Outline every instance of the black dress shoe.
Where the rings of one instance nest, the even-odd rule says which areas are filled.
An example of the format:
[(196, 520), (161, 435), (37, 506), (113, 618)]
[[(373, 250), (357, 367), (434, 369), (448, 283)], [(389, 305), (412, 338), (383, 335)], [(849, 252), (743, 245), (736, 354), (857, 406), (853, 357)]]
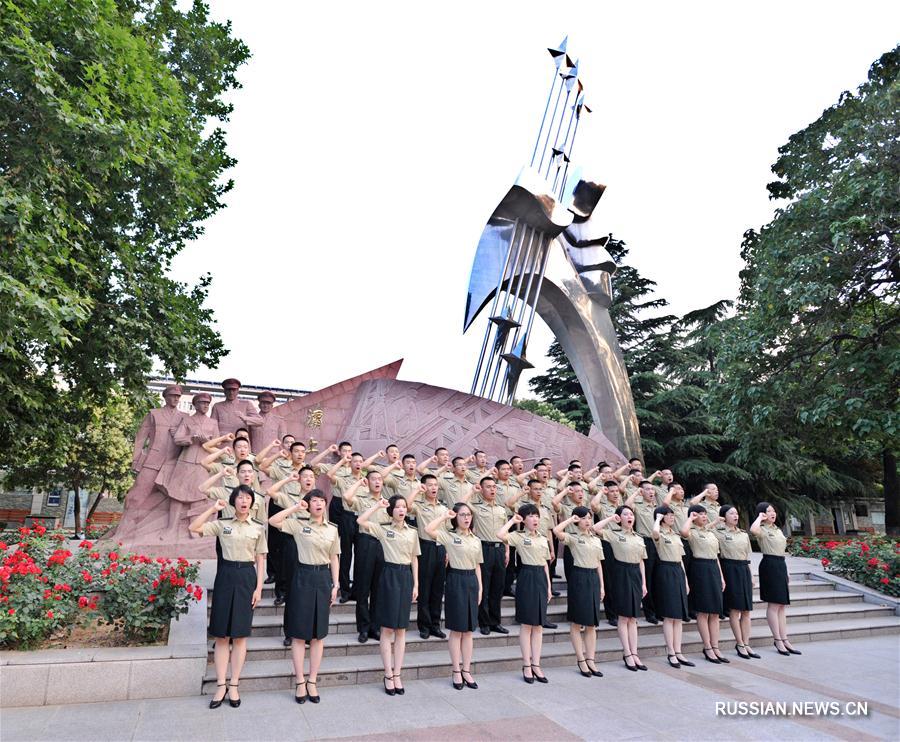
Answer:
[(380, 629), (369, 630), (369, 637), (377, 641), (380, 641)]
[(368, 641), (369, 635), (365, 632), (360, 632), (358, 636), (358, 642), (362, 644), (366, 643)]
[(419, 632), (421, 639), (426, 640), (430, 637), (430, 633), (428, 629), (421, 629)]
[(548, 629), (554, 629), (558, 628), (558, 624), (549, 621), (545, 621), (543, 624), (543, 628)]
[(504, 590), (502, 594), (503, 596), (508, 597), (515, 597), (515, 595), (514, 591), (510, 590)]
[(433, 628), (429, 630), (429, 635), (441, 639), (446, 639), (447, 637), (445, 633), (438, 628)]
[(283, 640), (283, 646), (286, 647), (291, 647), (292, 645), (292, 640), (291, 638), (286, 636)]
[(348, 602), (350, 600), (350, 596), (348, 594), (342, 593), (339, 597), (338, 601), (340, 604), (344, 604)]
[(276, 581), (274, 577), (268, 577), (264, 580), (264, 584), (272, 584)]
[(276, 607), (279, 606), (284, 605), (285, 601), (285, 597), (280, 595), (277, 595), (274, 600), (274, 604)]
[(489, 627), (485, 626), (480, 626), (479, 628), (479, 632), (483, 635), (489, 635), (491, 631)]
[(503, 626), (498, 624), (492, 627), (490, 627), (490, 631), (495, 633), (504, 634), (504, 635), (509, 634), (509, 630)]
[(561, 596), (561, 592), (558, 590), (551, 590), (551, 596), (553, 597), (557, 597)]
[(607, 622), (610, 626), (617, 627), (618, 623), (617, 617), (610, 617), (607, 621)]
[(645, 620), (649, 623), (655, 625), (659, 624), (659, 620), (654, 614), (650, 614), (646, 616), (645, 615)]

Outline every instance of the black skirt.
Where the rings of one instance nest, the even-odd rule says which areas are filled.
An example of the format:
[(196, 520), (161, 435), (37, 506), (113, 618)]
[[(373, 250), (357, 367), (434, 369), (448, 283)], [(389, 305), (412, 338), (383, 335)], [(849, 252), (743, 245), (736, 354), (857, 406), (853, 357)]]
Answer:
[(685, 579), (685, 572), (680, 562), (661, 561), (657, 563), (654, 573), (652, 593), (657, 617), (675, 619), (684, 621), (688, 619), (688, 603)]
[(253, 614), (252, 597), (256, 587), (257, 579), (255, 562), (235, 562), (219, 558), (214, 584), (209, 629), (209, 635), (219, 638), (241, 638), (251, 635)]
[(760, 597), (762, 601), (775, 604), (786, 605), (790, 604), (788, 577), (785, 559), (781, 557), (763, 554), (759, 568)]
[(606, 587), (611, 593), (613, 610), (617, 616), (626, 617), (637, 617), (641, 614), (642, 588), (640, 564), (623, 562), (613, 559), (610, 584)]
[(588, 626), (598, 626), (600, 621), (601, 606), (600, 599), (600, 582), (597, 569), (585, 568), (573, 565), (568, 573), (567, 586), (568, 599), (567, 610), (567, 620), (572, 623)]
[(412, 598), (412, 575), (411, 566), (398, 564), (385, 561), (379, 578), (378, 597), (375, 609), (375, 626), (392, 629), (407, 629), (410, 621), (410, 614)]
[(478, 625), (478, 581), (475, 570), (464, 570), (448, 568), (446, 573), (445, 590), (445, 625), (448, 630), (456, 632), (472, 632)]
[(295, 569), (285, 605), (285, 633), (287, 637), (301, 640), (324, 639), (328, 633), (331, 595), (333, 584), (329, 565), (309, 565), (298, 563)]
[(549, 592), (545, 567), (541, 566), (521, 564), (519, 570), (516, 581), (515, 602), (515, 619), (520, 625), (536, 626), (541, 627), (546, 621), (547, 608)]
[(283, 618), (283, 625), (287, 636), (287, 627), (292, 623), (290, 594), (293, 588), (295, 575), (298, 565), (298, 555), (296, 541), (292, 535), (277, 531), (281, 539), (281, 564), (282, 576), (285, 583), (285, 599)]
[(752, 578), (748, 561), (721, 558), (720, 561), (726, 585), (723, 598), (724, 610), (726, 614), (731, 610), (744, 611), (751, 611), (753, 607), (753, 597)]
[(722, 611), (723, 595), (719, 567), (717, 559), (703, 559), (695, 556), (692, 560), (689, 576), (691, 606), (695, 612), (720, 615)]

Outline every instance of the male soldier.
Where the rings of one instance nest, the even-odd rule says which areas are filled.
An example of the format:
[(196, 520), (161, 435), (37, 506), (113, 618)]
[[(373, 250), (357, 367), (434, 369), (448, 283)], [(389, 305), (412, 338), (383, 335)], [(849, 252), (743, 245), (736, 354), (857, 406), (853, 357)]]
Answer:
[(487, 466), (487, 456), (485, 452), (481, 450), (475, 450), (469, 460), (470, 462), (474, 462), (475, 466), (473, 469), (469, 469), (466, 476), (471, 484), (477, 484), (483, 477), (492, 475)]
[(649, 623), (658, 624), (652, 593), (653, 577), (658, 561), (658, 556), (655, 543), (652, 537), (652, 533), (655, 520), (654, 511), (657, 506), (655, 488), (649, 480), (642, 480), (639, 489), (633, 491), (625, 501), (625, 505), (633, 510), (635, 516), (634, 531), (644, 539), (647, 557), (644, 561), (646, 585), (648, 591), (642, 602), (645, 618)]
[[(358, 535), (357, 545), (354, 562), (353, 588), (356, 600), (356, 625), (359, 643), (364, 643), (370, 638), (380, 640), (380, 630), (374, 623), (378, 593), (378, 584), (384, 561), (383, 549), (378, 539), (361, 530)], [(342, 494), (345, 503), (358, 515), (364, 512), (382, 499), (383, 481), (381, 473), (370, 469), (365, 478), (354, 481)], [(379, 507), (371, 517), (375, 522), (384, 525), (391, 521), (385, 509)]]
[(274, 393), (270, 391), (263, 391), (257, 395), (259, 414), (263, 421), (261, 425), (250, 429), (250, 438), (253, 451), (258, 453), (274, 439), (281, 441), (287, 433), (287, 428), (284, 419), (277, 413), (273, 412), (275, 397)]
[(241, 386), (240, 380), (229, 378), (221, 383), (225, 394), (225, 400), (214, 404), (210, 417), (217, 422), (220, 433), (234, 432), (239, 428), (244, 427), (250, 429), (263, 425), (263, 419), (249, 400), (238, 400), (238, 392)]
[(457, 456), (452, 459), (452, 468), (450, 472), (446, 472), (438, 476), (440, 499), (446, 507), (451, 508), (456, 502), (460, 502), (466, 493), (471, 494), (472, 486), (467, 477), (467, 459)]
[[(406, 454), (402, 457), (400, 465), (396, 461), (381, 470), (385, 490), (389, 491), (390, 495), (402, 495), (410, 506), (413, 499), (419, 491), (419, 481), (417, 476), (415, 455)], [(402, 467), (403, 476), (397, 476), (396, 471)]]
[[(447, 555), (444, 547), (427, 534), (426, 528), (435, 519), (443, 516), (449, 509), (438, 501), (438, 480), (432, 473), (426, 473), (422, 478), (421, 484), (409, 503), (409, 511), (416, 519), (421, 554), (418, 558), (418, 581), (417, 624), (421, 639), (427, 639), (432, 636), (442, 639), (446, 639), (446, 634), (440, 630), (441, 608), (443, 598)], [(450, 527), (447, 522), (443, 527)]]
[[(508, 461), (500, 459), (495, 464), (496, 477), (495, 481), (496, 487), (496, 497), (498, 502), (507, 508), (507, 517), (515, 513), (518, 501), (526, 492), (512, 476), (512, 467)], [(518, 571), (518, 565), (515, 547), (509, 546), (510, 558), (507, 565), (504, 585), (503, 596), (514, 596), (513, 588)]]
[[(421, 476), (429, 472), (439, 478), (441, 474), (447, 471), (451, 468), (449, 451), (444, 447), (437, 447), (433, 455), (418, 465), (417, 471)], [(430, 468), (431, 464), (436, 464), (435, 469)]]
[[(501, 605), (506, 565), (510, 559), (508, 546), (498, 539), (497, 533), (507, 521), (507, 510), (496, 501), (496, 483), (492, 477), (484, 477), (475, 488), (470, 506), (474, 511), (473, 526), (474, 533), (481, 541), (483, 560), (481, 567), (482, 581), (482, 598), (479, 608), (479, 629), (481, 634), (488, 635), (491, 631), (506, 635), (510, 631), (501, 624)], [(469, 500), (469, 493), (464, 493), (462, 502)]]
[(671, 469), (664, 469), (655, 471), (647, 480), (654, 482), (658, 479), (661, 484), (654, 484), (657, 493), (656, 498), (658, 503), (662, 503), (668, 493), (669, 487), (672, 483), (674, 479)]

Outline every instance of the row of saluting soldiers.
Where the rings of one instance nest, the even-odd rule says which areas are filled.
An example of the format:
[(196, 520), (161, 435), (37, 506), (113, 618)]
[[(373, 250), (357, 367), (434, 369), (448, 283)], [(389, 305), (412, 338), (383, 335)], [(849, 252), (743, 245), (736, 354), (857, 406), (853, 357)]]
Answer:
[[(358, 640), (379, 639), (384, 666), (384, 690), (389, 696), (403, 695), (402, 669), (412, 602), (417, 602), (417, 624), (421, 638), (447, 638), (439, 623), (443, 606), (454, 689), (479, 687), (471, 671), (474, 632), (509, 634), (499, 613), (503, 594), (514, 595), (525, 683), (549, 683), (540, 666), (543, 628), (557, 628), (546, 619), (559, 552), (567, 582), (567, 617), (578, 669), (585, 677), (602, 676), (595, 663), (596, 631), (602, 616), (617, 628), (627, 670), (646, 670), (638, 651), (638, 616), (662, 624), (670, 666), (693, 665), (681, 648), (682, 623), (696, 618), (706, 662), (729, 663), (719, 650), (719, 620), (727, 615), (741, 659), (760, 658), (750, 645), (752, 582), (749, 563), (751, 533), (764, 553), (759, 570), (761, 600), (768, 602), (767, 619), (779, 655), (801, 654), (788, 641), (784, 607), (790, 603), (785, 554), (786, 541), (770, 503), (760, 503), (749, 533), (739, 528), (737, 509), (720, 503), (714, 483), (689, 500), (668, 469), (645, 476), (637, 458), (616, 469), (604, 461), (587, 473), (577, 460), (558, 473), (546, 457), (527, 472), (520, 456), (488, 465), (484, 451), (452, 459), (443, 447), (421, 465), (392, 445), (366, 459), (346, 442), (332, 446), (307, 463), (305, 445), (288, 435), (253, 455), (243, 429), (205, 443), (210, 476), (199, 489), (216, 503), (190, 523), (192, 534), (217, 537), (218, 562), (209, 630), (215, 639), (214, 658), (218, 686), (209, 707), (241, 704), (237, 689), (254, 611), (265, 581), (274, 583), (277, 604), (284, 604), (285, 646), (291, 647), (296, 680), (295, 701), (318, 703), (317, 681), (333, 603), (355, 600)], [(315, 487), (318, 475), (331, 480), (332, 499)], [(330, 465), (320, 463), (331, 453), (338, 460)]]

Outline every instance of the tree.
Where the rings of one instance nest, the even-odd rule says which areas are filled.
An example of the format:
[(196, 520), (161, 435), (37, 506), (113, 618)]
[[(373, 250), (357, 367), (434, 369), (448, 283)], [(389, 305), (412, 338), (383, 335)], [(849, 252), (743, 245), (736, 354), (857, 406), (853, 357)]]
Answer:
[(546, 402), (535, 399), (522, 399), (515, 402), (513, 406), (543, 417), (570, 428), (575, 429), (575, 424), (563, 413), (556, 407)]
[(223, 130), (209, 122), (226, 121), (232, 109), (223, 96), (239, 85), (233, 73), (250, 55), (244, 44), (231, 36), (230, 25), (210, 22), (206, 5), (198, 1), (183, 13), (169, 0), (5, 0), (0, 15), (0, 239), (4, 246), (0, 274), (0, 440), (7, 451), (11, 441), (31, 440), (48, 429), (44, 421), (62, 407), (80, 407), (83, 422), (113, 392), (140, 397), (155, 360), (176, 378), (201, 363), (214, 366), (225, 352), (205, 302), (210, 277), (206, 274), (193, 287), (172, 280), (167, 274), (174, 256), (203, 231), (202, 222), (223, 206), (222, 197), (234, 184), (221, 176), (234, 162), (226, 152)]
[(897, 115), (900, 99), (900, 50), (898, 46), (873, 63), (866, 82), (854, 93), (846, 92), (814, 122), (788, 139), (772, 169), (778, 179), (767, 187), (771, 198), (784, 202), (768, 225), (746, 233), (741, 253), (745, 261), (736, 318), (721, 335), (720, 382), (712, 391), (711, 404), (741, 448), (763, 461), (805, 469), (795, 479), (802, 488), (811, 475), (835, 495), (854, 487), (840, 469), (851, 461), (864, 468), (873, 458), (881, 458), (888, 527), (900, 527), (896, 460), (900, 430), (900, 335), (898, 223), (900, 219), (900, 126)]

